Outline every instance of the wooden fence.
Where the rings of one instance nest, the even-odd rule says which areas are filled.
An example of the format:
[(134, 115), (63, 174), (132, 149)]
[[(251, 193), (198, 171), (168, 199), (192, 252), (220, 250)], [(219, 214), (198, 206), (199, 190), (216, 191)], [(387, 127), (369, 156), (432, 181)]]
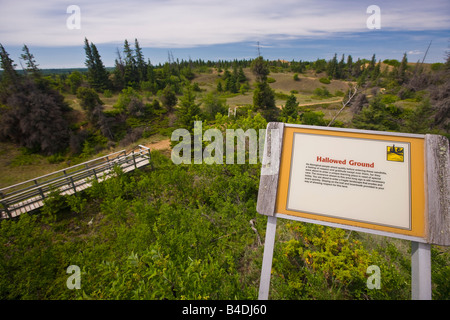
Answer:
[(44, 200), (49, 196), (51, 192), (58, 192), (63, 195), (69, 195), (83, 190), (91, 186), (91, 181), (95, 179), (100, 182), (108, 178), (112, 174), (114, 166), (120, 166), (123, 172), (128, 172), (133, 170), (150, 164), (151, 157), (149, 148), (140, 145), (128, 153), (124, 150), (120, 151), (76, 165), (20, 183), (0, 189), (0, 219), (17, 217), (22, 213), (29, 212), (38, 209), (44, 205)]

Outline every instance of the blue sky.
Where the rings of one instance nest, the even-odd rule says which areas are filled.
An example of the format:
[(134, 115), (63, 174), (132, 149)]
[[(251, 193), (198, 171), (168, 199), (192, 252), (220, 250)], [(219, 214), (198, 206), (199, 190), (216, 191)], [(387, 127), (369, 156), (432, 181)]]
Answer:
[[(274, 0), (171, 0), (129, 1), (41, 0), (0, 0), (0, 41), (18, 66), (22, 45), (27, 44), (41, 68), (84, 67), (85, 57), (83, 47), (84, 36), (95, 43), (106, 66), (113, 66), (117, 47), (121, 50), (125, 39), (132, 43), (137, 37), (145, 55), (154, 64), (166, 62), (170, 50), (175, 59), (202, 59), (206, 60), (256, 58), (258, 41), (261, 53), (267, 59), (303, 60), (330, 59), (336, 52), (338, 56), (351, 54), (353, 58), (371, 58), (372, 54), (376, 54), (377, 59), (401, 59), (405, 51), (411, 63), (422, 59), (429, 43), (432, 43), (425, 62), (443, 62), (450, 47), (450, 0), (348, 1)], [(380, 7), (380, 29), (368, 29), (366, 22), (373, 12), (366, 13), (370, 4)], [(72, 23), (73, 11), (66, 12), (70, 5), (78, 5), (80, 29), (67, 28), (67, 20)]]

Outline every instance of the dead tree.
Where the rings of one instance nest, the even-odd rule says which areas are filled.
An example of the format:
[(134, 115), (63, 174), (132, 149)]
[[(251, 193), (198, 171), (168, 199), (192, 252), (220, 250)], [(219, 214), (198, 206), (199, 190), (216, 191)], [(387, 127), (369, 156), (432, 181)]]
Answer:
[(342, 107), (328, 124), (327, 127), (331, 126), (334, 122), (336, 119), (344, 109), (352, 100), (354, 98), (358, 91), (358, 87), (357, 85), (354, 87), (350, 87), (349, 91), (348, 92), (348, 99), (349, 100), (345, 101), (345, 97), (342, 101)]

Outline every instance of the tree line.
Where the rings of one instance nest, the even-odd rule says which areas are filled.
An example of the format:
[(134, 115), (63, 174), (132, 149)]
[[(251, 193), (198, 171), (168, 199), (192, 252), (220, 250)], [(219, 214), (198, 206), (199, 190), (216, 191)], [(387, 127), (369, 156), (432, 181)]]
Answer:
[[(192, 129), (193, 120), (214, 120), (217, 113), (225, 114), (227, 110), (226, 101), (220, 94), (245, 94), (252, 87), (243, 69), (249, 68), (254, 74), (252, 111), (261, 113), (267, 121), (280, 121), (319, 125), (327, 125), (321, 113), (300, 109), (295, 94), (282, 96), (286, 102), (280, 111), (275, 104), (276, 94), (270, 86), (270, 72), (294, 72), (294, 81), (302, 81), (297, 75), (311, 70), (318, 75), (325, 86), (332, 80), (352, 81), (361, 89), (348, 105), (353, 115), (352, 126), (374, 130), (437, 131), (444, 134), (449, 134), (449, 59), (444, 63), (433, 64), (430, 72), (419, 62), (413, 67), (409, 65), (406, 53), (401, 61), (391, 60), (377, 61), (374, 54), (371, 59), (353, 59), (351, 55), (342, 55), (339, 61), (336, 53), (331, 60), (319, 59), (312, 61), (269, 61), (260, 56), (254, 59), (235, 59), (231, 61), (178, 60), (169, 50), (167, 62), (154, 65), (145, 57), (137, 38), (132, 44), (125, 39), (122, 51), (117, 49), (114, 68), (106, 68), (96, 45), (85, 38), (84, 44), (86, 73), (75, 70), (68, 74), (44, 75), (26, 44), (20, 58), (25, 64), (22, 70), (16, 70), (16, 65), (4, 48), (0, 45), (1, 68), (0, 91), (0, 140), (11, 141), (34, 151), (46, 154), (64, 153), (68, 150), (73, 154), (88, 154), (94, 152), (97, 145), (105, 147), (110, 143), (132, 142), (143, 136), (156, 133), (152, 125), (166, 119), (165, 115), (175, 112), (178, 126)], [(198, 84), (192, 82), (197, 73), (210, 72), (213, 67), (219, 75), (216, 90), (203, 96), (200, 103), (197, 98)], [(71, 110), (62, 94), (75, 94), (85, 112), (89, 126), (76, 124), (71, 117)], [(120, 94), (113, 110), (106, 111), (99, 94), (109, 97), (114, 92)], [(393, 102), (407, 99), (421, 104), (411, 111), (397, 107)], [(317, 89), (317, 95), (330, 95), (329, 91), (325, 87)], [(371, 87), (373, 95), (367, 93)], [(345, 99), (349, 93), (342, 93)]]

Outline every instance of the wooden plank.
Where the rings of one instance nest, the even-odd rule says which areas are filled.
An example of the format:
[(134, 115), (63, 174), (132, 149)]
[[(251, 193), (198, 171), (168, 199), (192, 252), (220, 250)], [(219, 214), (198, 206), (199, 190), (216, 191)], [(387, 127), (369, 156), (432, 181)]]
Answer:
[(450, 172), (449, 141), (445, 136), (427, 134), (425, 138), (427, 182), (427, 207), (428, 211), (427, 236), (427, 242), (433, 244), (446, 246), (450, 246)]
[(270, 122), (267, 126), (261, 172), (257, 203), (257, 212), (264, 215), (270, 216), (274, 216), (275, 212), (276, 197), (277, 193), (279, 173), (284, 126), (284, 123)]

